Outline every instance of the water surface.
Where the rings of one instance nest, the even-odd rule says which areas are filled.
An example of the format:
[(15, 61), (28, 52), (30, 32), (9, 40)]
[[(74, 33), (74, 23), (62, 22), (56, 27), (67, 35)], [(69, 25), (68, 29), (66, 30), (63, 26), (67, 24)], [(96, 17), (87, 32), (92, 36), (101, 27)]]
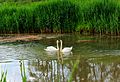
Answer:
[[(30, 82), (80, 82), (120, 82), (120, 37), (114, 37), (116, 36), (111, 37), (105, 36), (107, 37), (91, 36), (83, 36), (76, 34), (77, 35), (72, 35), (68, 34), (70, 35), (62, 35), (58, 37), (53, 37), (58, 35), (47, 35), (51, 37), (45, 37), (39, 41), (25, 42), (0, 43), (0, 74), (2, 70), (3, 72), (7, 71), (7, 78), (8, 82), (22, 82), (22, 75), (24, 75), (24, 71), (20, 72), (23, 65), (25, 66), (25, 76), (27, 77), (27, 81)], [(52, 45), (56, 47), (56, 42), (57, 38), (59, 40), (63, 40), (63, 45), (64, 47), (69, 46), (73, 46), (72, 54), (68, 55), (63, 55), (63, 57), (59, 57), (60, 53), (54, 54), (54, 55), (47, 53), (44, 50), (45, 47)]]

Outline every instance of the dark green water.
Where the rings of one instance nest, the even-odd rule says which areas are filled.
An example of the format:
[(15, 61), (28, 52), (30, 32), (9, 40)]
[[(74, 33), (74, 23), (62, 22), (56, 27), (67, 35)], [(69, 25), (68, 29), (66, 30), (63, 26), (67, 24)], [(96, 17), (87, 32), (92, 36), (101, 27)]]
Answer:
[[(71, 35), (63, 35), (56, 37), (57, 35), (48, 35), (42, 39), (38, 41), (28, 42), (22, 42), (4, 43), (0, 43), (0, 72), (2, 71), (6, 71), (7, 69), (7, 78), (8, 82), (22, 82), (21, 71), (20, 72), (21, 65), (21, 61), (24, 62), (25, 70), (25, 74), (27, 77), (27, 81), (30, 82), (120, 82), (120, 37), (114, 37), (116, 36), (110, 37), (89, 36)], [(57, 54), (52, 55), (48, 54), (44, 50), (45, 47), (52, 45), (56, 47), (56, 42), (57, 38), (59, 40), (63, 40), (63, 45), (64, 47), (69, 46), (73, 46), (72, 54), (66, 56), (65, 54), (61, 59)]]

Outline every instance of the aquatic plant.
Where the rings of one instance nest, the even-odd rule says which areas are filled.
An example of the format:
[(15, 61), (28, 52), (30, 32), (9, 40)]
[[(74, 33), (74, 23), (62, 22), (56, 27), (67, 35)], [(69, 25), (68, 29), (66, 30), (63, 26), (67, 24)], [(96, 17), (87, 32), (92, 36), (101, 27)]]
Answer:
[(0, 82), (7, 82), (6, 78), (7, 76), (7, 71), (5, 72), (1, 72)]
[(68, 82), (72, 82), (74, 73), (77, 68), (78, 68), (78, 64), (80, 63), (80, 60), (76, 60), (75, 65), (74, 63), (73, 68), (71, 74), (70, 74)]
[(22, 80), (22, 82), (27, 82), (27, 78), (25, 70), (24, 60), (23, 62), (21, 59), (20, 64), (20, 69)]

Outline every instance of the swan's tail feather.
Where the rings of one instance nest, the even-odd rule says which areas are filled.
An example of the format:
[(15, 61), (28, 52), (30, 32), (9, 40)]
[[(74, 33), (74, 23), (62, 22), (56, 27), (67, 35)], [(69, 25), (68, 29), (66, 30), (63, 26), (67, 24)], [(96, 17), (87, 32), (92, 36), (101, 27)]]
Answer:
[(43, 49), (46, 51), (47, 51), (47, 49)]
[(71, 51), (73, 47), (70, 47)]

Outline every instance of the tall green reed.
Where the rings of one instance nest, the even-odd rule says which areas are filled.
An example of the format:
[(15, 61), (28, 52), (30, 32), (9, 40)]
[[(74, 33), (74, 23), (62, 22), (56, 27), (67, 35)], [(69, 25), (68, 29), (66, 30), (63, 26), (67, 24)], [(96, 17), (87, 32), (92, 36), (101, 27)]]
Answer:
[(20, 69), (22, 80), (22, 82), (27, 82), (27, 78), (25, 68), (24, 61), (21, 60), (20, 63)]
[[(59, 0), (55, 1), (50, 1), (34, 3), (30, 3), (30, 5), (19, 5), (18, 7), (16, 3), (9, 3), (4, 5), (3, 3), (2, 8), (1, 10), (0, 8), (0, 20), (1, 18), (0, 25), (0, 33), (23, 33), (40, 32), (55, 32), (60, 30), (66, 32), (70, 32), (74, 30), (77, 25), (79, 18), (79, 7), (74, 3), (70, 1), (62, 1)], [(8, 5), (10, 4), (14, 5), (12, 6)]]
[(120, 9), (118, 4), (116, 0), (115, 1), (111, 0), (102, 0), (96, 1), (98, 0), (94, 1), (96, 0), (90, 0), (91, 2), (91, 3), (86, 5), (89, 5), (84, 7), (83, 6), (79, 6), (83, 8), (81, 8), (81, 17), (82, 19), (80, 20), (81, 22), (78, 27), (77, 29), (79, 30), (83, 29), (81, 30), (88, 30), (90, 32), (96, 32), (101, 34), (108, 33), (110, 34), (115, 33), (119, 33), (119, 15)]
[(68, 82), (72, 82), (74, 73), (75, 73), (76, 68), (77, 69), (80, 62), (80, 60), (76, 60), (75, 65), (74, 63), (73, 68), (71, 74), (70, 74)]
[(7, 82), (7, 78), (6, 80), (7, 75), (7, 71), (5, 72), (1, 72), (0, 82)]
[(120, 31), (120, 18), (120, 1), (118, 0), (49, 0), (45, 1), (29, 3), (5, 3), (0, 4), (0, 28), (0, 33), (32, 33), (51, 32), (77, 32), (75, 31), (82, 32), (94, 33), (105, 34), (114, 34), (118, 35)]
[(53, 2), (47, 2), (41, 5), (38, 5), (34, 12), (35, 12), (34, 14), (35, 18), (34, 16), (35, 20), (35, 25), (33, 25), (37, 28), (40, 28), (45, 31), (51, 31), (49, 32), (59, 31), (59, 29), (62, 33), (62, 31), (66, 32), (70, 32), (70, 31), (74, 30), (79, 20), (79, 7), (73, 3), (69, 1), (55, 1)]

